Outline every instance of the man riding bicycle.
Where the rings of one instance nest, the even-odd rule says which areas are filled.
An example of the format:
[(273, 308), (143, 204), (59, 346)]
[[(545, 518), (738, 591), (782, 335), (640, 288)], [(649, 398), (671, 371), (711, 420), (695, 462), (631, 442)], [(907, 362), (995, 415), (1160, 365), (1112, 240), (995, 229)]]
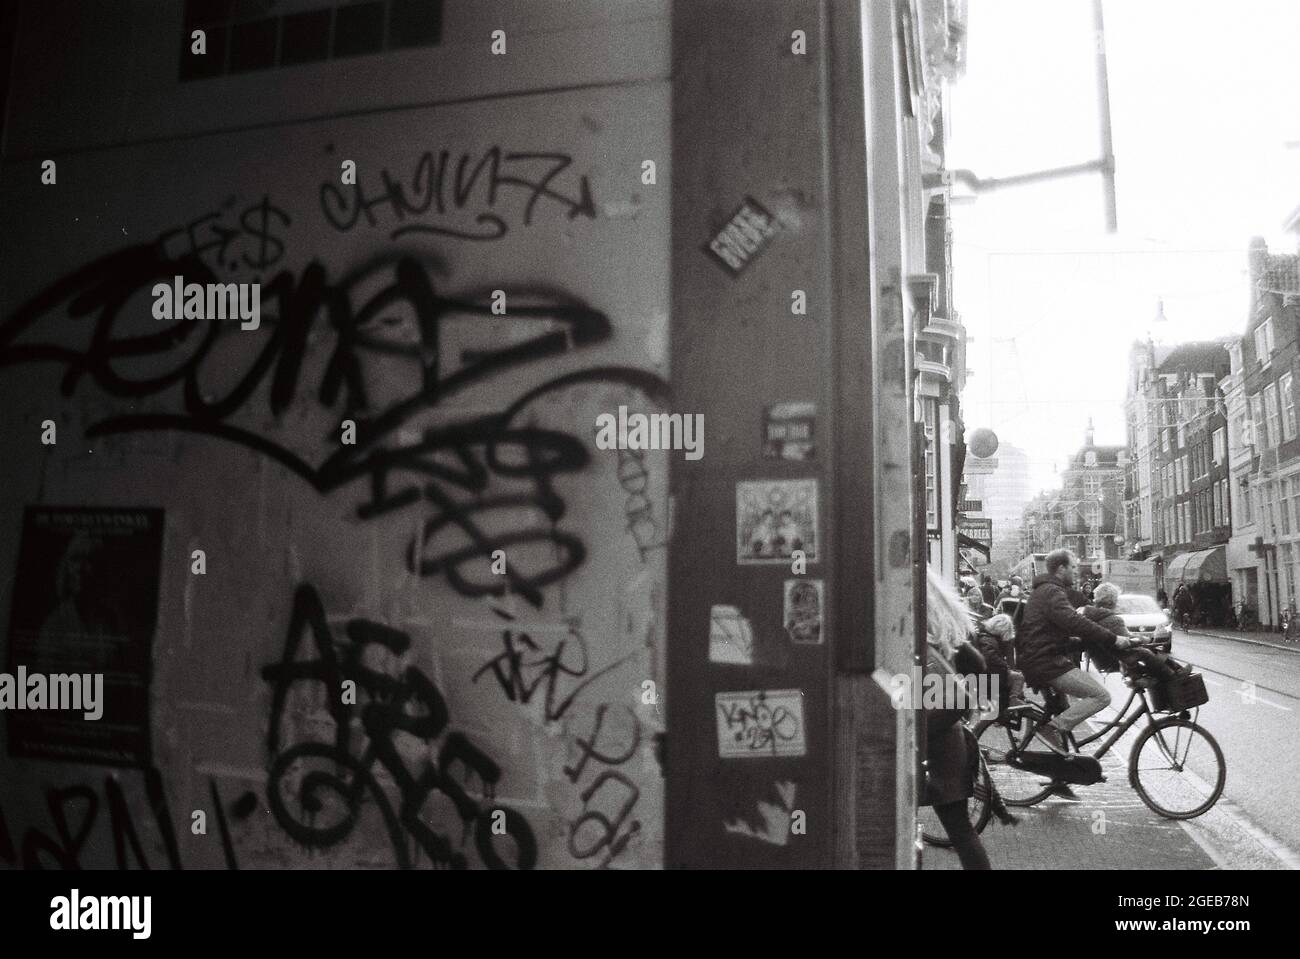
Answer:
[(1047, 573), (1035, 578), (1015, 642), (1017, 667), (1024, 673), (1026, 685), (1041, 688), (1050, 687), (1067, 697), (1067, 708), (1052, 719), (1040, 734), (1059, 753), (1067, 752), (1064, 735), (1088, 717), (1106, 708), (1111, 702), (1110, 694), (1101, 683), (1077, 666), (1073, 655), (1080, 646), (1073, 637), (1103, 649), (1119, 652), (1133, 645), (1128, 638), (1120, 637), (1077, 612), (1071, 602), (1068, 591), (1073, 588), (1077, 567), (1076, 557), (1067, 549), (1050, 552), (1045, 559)]

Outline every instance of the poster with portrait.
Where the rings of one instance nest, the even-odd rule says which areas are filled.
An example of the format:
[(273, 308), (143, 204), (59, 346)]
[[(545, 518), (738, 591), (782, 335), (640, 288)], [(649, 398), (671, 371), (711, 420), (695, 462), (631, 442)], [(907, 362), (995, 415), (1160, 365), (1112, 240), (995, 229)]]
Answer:
[(106, 765), (138, 766), (151, 764), (149, 709), (153, 638), (157, 616), (164, 511), (154, 508), (119, 508), (28, 506), (25, 511), (14, 584), (5, 671), (15, 676), (21, 664), (28, 674), (102, 674), (102, 716), (88, 721), (81, 712), (63, 710), (5, 711), (10, 755)]
[(737, 563), (744, 564), (774, 563), (789, 564), (794, 550), (803, 550), (808, 564), (818, 561), (818, 485), (816, 480), (798, 480), (744, 481), (737, 483)]
[(823, 580), (803, 579), (789, 579), (784, 582), (784, 606), (783, 621), (785, 629), (792, 642), (804, 644), (821, 644), (823, 640), (823, 614), (824, 584)]

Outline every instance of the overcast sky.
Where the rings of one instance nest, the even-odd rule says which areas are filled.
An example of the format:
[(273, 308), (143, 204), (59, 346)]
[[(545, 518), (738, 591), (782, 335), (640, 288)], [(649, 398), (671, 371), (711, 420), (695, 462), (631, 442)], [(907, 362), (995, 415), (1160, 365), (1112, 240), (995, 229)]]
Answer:
[[(1300, 42), (1300, 3), (1295, 0), (1106, 0), (1104, 10), (1120, 233), (1106, 234), (1100, 176), (1086, 176), (988, 194), (954, 207), (955, 303), (971, 337), (963, 415), (968, 429), (986, 425), (1030, 455), (1036, 489), (1060, 485), (1056, 468), (1080, 444), (1091, 415), (1098, 443), (1125, 443), (1123, 400), (1128, 347), (1136, 336), (1171, 343), (1242, 332), (1246, 316), (1245, 255), (1250, 236), (1264, 236), (1272, 252), (1296, 252), (1296, 239), (1281, 224), (1300, 201), (1300, 107), (1294, 62)], [(952, 89), (948, 167), (969, 169), (984, 179), (1093, 160), (1100, 153), (1092, 0), (970, 0), (967, 73)], [(1152, 323), (1160, 297), (1167, 323)]]

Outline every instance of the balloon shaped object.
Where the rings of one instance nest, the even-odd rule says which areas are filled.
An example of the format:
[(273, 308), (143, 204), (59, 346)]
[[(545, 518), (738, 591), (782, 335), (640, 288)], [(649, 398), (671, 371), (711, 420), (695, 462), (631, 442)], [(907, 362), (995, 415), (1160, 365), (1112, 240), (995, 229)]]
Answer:
[(981, 427), (972, 431), (968, 446), (972, 455), (981, 458), (987, 458), (993, 456), (997, 451), (999, 444), (998, 436), (989, 428)]

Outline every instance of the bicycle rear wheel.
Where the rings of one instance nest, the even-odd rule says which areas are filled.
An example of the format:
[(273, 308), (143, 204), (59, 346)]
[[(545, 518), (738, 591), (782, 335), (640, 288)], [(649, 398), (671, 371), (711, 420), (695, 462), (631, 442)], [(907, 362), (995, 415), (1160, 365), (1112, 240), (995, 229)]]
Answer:
[(1130, 783), (1146, 805), (1161, 816), (1177, 820), (1191, 819), (1201, 815), (1212, 807), (1222, 794), (1226, 779), (1226, 764), (1220, 747), (1211, 735), (1199, 725), (1177, 717), (1172, 717), (1150, 724), (1137, 739), (1130, 756), (1129, 773)]
[[(966, 802), (967, 817), (971, 820), (975, 833), (981, 833), (990, 820), (992, 813), (991, 807), (986, 799), (989, 793), (989, 772), (985, 765), (981, 764), (980, 780), (976, 785), (976, 794)], [(932, 806), (919, 806), (917, 813), (923, 841), (928, 845), (939, 848), (950, 848), (952, 844)]]
[[(1039, 774), (1012, 766), (1009, 761), (1027, 744), (1021, 740), (1031, 738), (1029, 733), (1034, 719), (1027, 716), (1020, 721), (1021, 729), (1016, 730), (997, 720), (987, 720), (976, 726), (974, 732), (985, 761), (989, 776), (1007, 806), (1032, 806), (1044, 800), (1051, 793), (1052, 783)], [(986, 802), (986, 820), (989, 812)]]

